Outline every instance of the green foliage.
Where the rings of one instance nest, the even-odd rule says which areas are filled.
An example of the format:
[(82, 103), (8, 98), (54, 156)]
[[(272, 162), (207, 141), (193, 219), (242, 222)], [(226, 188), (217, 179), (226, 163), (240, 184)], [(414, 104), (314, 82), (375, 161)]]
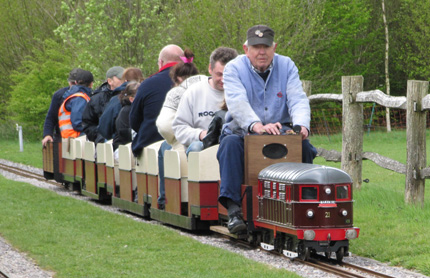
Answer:
[(7, 109), (7, 104), (10, 96), (9, 92), (11, 88), (10, 75), (13, 71), (18, 69), (22, 61), (28, 55), (33, 56), (33, 51), (35, 48), (40, 49), (43, 47), (43, 41), (48, 38), (53, 38), (53, 29), (60, 24), (65, 17), (59, 8), (58, 0), (37, 0), (33, 1), (25, 0), (0, 0), (0, 27), (0, 51), (1, 55), (0, 60), (0, 76), (3, 76), (0, 80), (0, 121), (7, 120), (8, 116)]
[(398, 61), (396, 69), (399, 70), (404, 71), (408, 79), (423, 80), (428, 80), (430, 77), (430, 51), (428, 47), (428, 43), (430, 35), (430, 2), (423, 0), (414, 1), (410, 0), (403, 0), (396, 18), (396, 22), (399, 29), (395, 34), (395, 39), (398, 45), (396, 49), (396, 54), (393, 59)]
[(158, 70), (156, 58), (162, 47), (171, 41), (170, 34), (175, 23), (175, 19), (169, 9), (168, 1), (156, 0), (117, 1), (109, 0), (90, 0), (77, 4), (75, 0), (63, 1), (61, 5), (64, 12), (71, 15), (70, 19), (55, 30), (55, 34), (61, 37), (66, 46), (76, 52), (79, 65), (83, 68), (91, 71), (96, 78), (104, 79), (106, 70), (115, 65), (140, 67), (145, 75), (149, 75)]
[(11, 76), (12, 82), (17, 85), (12, 85), (11, 97), (8, 109), (11, 118), (18, 123), (27, 127), (39, 127), (39, 132), (33, 135), (40, 136), (46, 114), (50, 104), (53, 93), (60, 88), (67, 86), (67, 78), (70, 71), (73, 58), (71, 54), (59, 44), (51, 40), (45, 40), (43, 50), (34, 49), (33, 56), (29, 56), (15, 72)]

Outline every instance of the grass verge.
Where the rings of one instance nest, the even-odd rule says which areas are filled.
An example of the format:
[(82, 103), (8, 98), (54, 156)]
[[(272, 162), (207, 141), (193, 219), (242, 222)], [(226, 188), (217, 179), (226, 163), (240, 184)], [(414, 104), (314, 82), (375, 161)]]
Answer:
[[(427, 239), (430, 226), (430, 191), (425, 192), (425, 204), (423, 208), (404, 204), (405, 176), (382, 168), (370, 161), (364, 160), (363, 165), (362, 179), (369, 179), (369, 183), (362, 183), (362, 189), (354, 191), (354, 224), (362, 230), (358, 239), (351, 241), (351, 251), (356, 254), (410, 269), (414, 269), (423, 274), (430, 275), (430, 243)], [(363, 151), (376, 152), (406, 164), (406, 136), (404, 131), (394, 131), (390, 134), (386, 133), (372, 133), (364, 135)], [(311, 140), (314, 145), (327, 149), (341, 150), (342, 135), (335, 135), (330, 137), (330, 142), (327, 137), (314, 136)], [(327, 162), (322, 158), (316, 158), (315, 163), (327, 165), (340, 168), (340, 163)], [(430, 145), (430, 141), (428, 138), (426, 143)], [(427, 148), (427, 157), (429, 154), (429, 148)]]
[(10, 181), (0, 176), (0, 234), (20, 250), (29, 253), (39, 264), (43, 268), (56, 272), (56, 277), (292, 277), (300, 277), (294, 274), (260, 264), (228, 251), (202, 244), (192, 239), (180, 235), (175, 231), (162, 226), (138, 222), (126, 217), (107, 212), (84, 202), (70, 198), (23, 183)]

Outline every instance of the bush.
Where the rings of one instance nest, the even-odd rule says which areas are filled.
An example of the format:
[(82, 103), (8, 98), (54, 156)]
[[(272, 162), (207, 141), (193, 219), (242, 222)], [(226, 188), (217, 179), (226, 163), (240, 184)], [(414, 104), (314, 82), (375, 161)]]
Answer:
[(41, 135), (45, 117), (50, 105), (52, 94), (61, 87), (67, 86), (67, 78), (71, 68), (72, 55), (59, 44), (51, 40), (44, 41), (44, 46), (42, 50), (36, 49), (32, 57), (26, 57), (20, 68), (11, 75), (12, 81), (13, 82), (10, 101), (8, 109), (9, 115), (9, 119), (28, 128), (33, 137), (37, 134)]

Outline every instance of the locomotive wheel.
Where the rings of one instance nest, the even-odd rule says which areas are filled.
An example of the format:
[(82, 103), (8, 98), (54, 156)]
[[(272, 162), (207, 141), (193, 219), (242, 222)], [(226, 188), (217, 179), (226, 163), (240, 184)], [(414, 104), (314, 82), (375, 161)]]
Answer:
[(324, 252), (325, 257), (328, 259), (332, 258), (331, 257), (331, 252)]
[(336, 259), (339, 263), (342, 262), (344, 255), (344, 247), (341, 247), (336, 253)]
[(305, 261), (308, 261), (310, 257), (310, 251), (308, 247), (306, 247), (302, 244), (301, 244), (297, 247), (299, 248), (298, 252), (299, 254), (299, 258)]

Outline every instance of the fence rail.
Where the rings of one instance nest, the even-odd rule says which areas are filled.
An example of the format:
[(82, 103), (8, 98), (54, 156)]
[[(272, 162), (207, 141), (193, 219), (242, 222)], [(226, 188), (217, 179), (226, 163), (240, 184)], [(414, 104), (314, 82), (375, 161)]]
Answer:
[[(311, 85), (309, 81), (304, 81), (304, 88), (307, 93), (311, 104), (330, 101), (342, 103), (342, 153), (332, 150), (318, 149), (318, 155), (329, 161), (340, 161), (342, 169), (351, 175), (355, 188), (360, 188), (362, 181), (362, 160), (369, 160), (386, 169), (406, 175), (405, 192), (405, 202), (424, 206), (424, 197), (425, 179), (430, 177), (430, 167), (426, 167), (426, 142), (425, 138), (426, 120), (427, 115), (426, 110), (430, 110), (430, 94), (428, 96), (429, 82), (409, 80), (407, 88), (407, 97), (388, 96), (379, 90), (363, 91), (363, 76), (343, 76), (342, 81), (342, 94), (326, 94), (310, 95)], [(405, 164), (373, 152), (363, 152), (363, 103), (375, 103), (388, 108), (406, 110), (407, 159), (407, 163)], [(325, 121), (324, 110), (322, 115)]]

